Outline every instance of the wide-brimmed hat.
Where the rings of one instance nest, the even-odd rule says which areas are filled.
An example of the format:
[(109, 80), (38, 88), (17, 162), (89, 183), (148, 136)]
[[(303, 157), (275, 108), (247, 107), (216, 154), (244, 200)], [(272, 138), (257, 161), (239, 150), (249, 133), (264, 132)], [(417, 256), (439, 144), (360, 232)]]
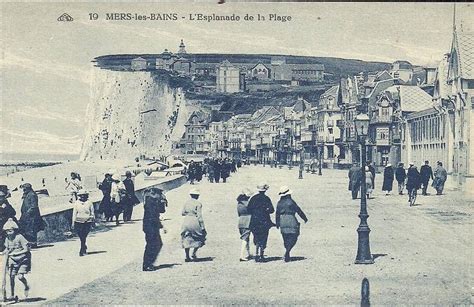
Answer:
[(109, 170), (104, 173), (106, 174), (113, 175), (116, 171), (113, 169), (109, 169)]
[(253, 194), (250, 189), (246, 188), (244, 188), (241, 193), (243, 195), (248, 196), (246, 197), (251, 197)]
[(389, 163), (385, 166), (389, 167), (393, 166)]
[(7, 222), (4, 224), (3, 229), (4, 230), (18, 229), (18, 227), (17, 223), (14, 222), (12, 218), (9, 218)]
[(0, 195), (2, 195), (8, 198), (9, 197), (11, 196), (10, 190), (9, 190), (7, 185), (0, 185)]
[(89, 195), (89, 193), (83, 189), (80, 189), (77, 193), (78, 197), (80, 195)]
[(369, 171), (369, 167), (367, 166), (365, 166), (365, 171)]
[(288, 186), (281, 186), (279, 191), (279, 195), (282, 196), (284, 196), (292, 194), (292, 190), (290, 190)]
[(261, 184), (257, 185), (257, 190), (261, 192), (261, 191), (265, 191), (268, 190), (269, 186), (268, 184), (264, 183), (259, 183)]
[(113, 180), (118, 180), (119, 182), (120, 178), (120, 175), (118, 174), (113, 174), (112, 177)]
[(191, 195), (200, 195), (200, 191), (198, 189), (194, 188), (190, 190), (189, 193)]
[(409, 165), (414, 165), (414, 162), (409, 162)]

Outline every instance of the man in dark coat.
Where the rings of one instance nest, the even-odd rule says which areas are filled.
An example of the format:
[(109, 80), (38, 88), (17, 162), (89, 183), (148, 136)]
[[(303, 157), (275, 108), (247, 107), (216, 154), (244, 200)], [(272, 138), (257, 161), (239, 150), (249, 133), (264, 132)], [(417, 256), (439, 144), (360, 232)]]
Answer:
[(156, 260), (163, 245), (160, 233), (160, 229), (163, 227), (160, 221), (160, 214), (165, 212), (165, 208), (167, 204), (167, 201), (160, 188), (149, 188), (144, 193), (144, 207), (143, 228), (146, 244), (143, 259), (143, 271), (153, 271), (157, 269), (157, 267), (153, 265)]
[(21, 216), (19, 220), (20, 233), (28, 240), (32, 248), (35, 248), (37, 245), (37, 233), (42, 230), (44, 230), (44, 223), (42, 218), (40, 214), (38, 203), (38, 197), (32, 188), (31, 183), (25, 183), (20, 186), (23, 190), (23, 194), (22, 198), (23, 200), (21, 208)]
[(222, 166), (220, 161), (219, 160), (215, 160), (214, 165), (214, 181), (215, 183), (219, 183), (221, 174), (221, 168)]
[(421, 165), (420, 172), (422, 187), (422, 195), (427, 195), (427, 189), (429, 181), (431, 178), (433, 181), (433, 172), (431, 166), (429, 166), (429, 162), (428, 159), (422, 167)]
[(113, 216), (113, 213), (111, 205), (111, 193), (112, 179), (112, 175), (114, 171), (110, 170), (106, 173), (105, 172), (105, 177), (102, 182), (99, 186), (99, 189), (102, 191), (103, 197), (100, 203), (99, 208), (99, 212), (104, 214), (104, 217), (106, 221), (111, 221)]
[(270, 199), (265, 193), (269, 187), (267, 184), (263, 183), (257, 186), (259, 193), (251, 197), (248, 204), (247, 209), (251, 216), (249, 228), (253, 235), (256, 248), (255, 262), (264, 262), (264, 252), (268, 239), (269, 229), (275, 225), (269, 215), (275, 212), (274, 208)]
[(123, 218), (124, 222), (132, 221), (131, 220), (134, 206), (139, 203), (139, 201), (135, 194), (135, 192), (134, 183), (132, 179), (132, 175), (130, 171), (126, 171), (126, 179), (123, 181), (126, 191), (127, 194), (124, 200), (124, 207)]
[(349, 189), (352, 193), (352, 199), (357, 199), (358, 194), (360, 189), (362, 177), (362, 173), (361, 168), (355, 162), (349, 171), (348, 175), (349, 179)]
[(223, 180), (223, 181), (225, 184), (227, 179), (230, 175), (230, 165), (227, 160), (226, 158), (222, 163), (221, 170), (221, 176)]
[(405, 183), (406, 176), (406, 172), (404, 168), (404, 164), (400, 162), (397, 167), (395, 173), (395, 177), (397, 181), (398, 185), (398, 191), (399, 195), (403, 195), (403, 191)]
[(383, 182), (382, 191), (386, 191), (386, 195), (390, 195), (391, 190), (392, 192), (394, 176), (394, 171), (392, 166), (389, 162), (389, 164), (387, 164), (384, 170), (383, 178)]
[(416, 167), (413, 163), (410, 163), (410, 165), (407, 172), (407, 180), (406, 187), (409, 194), (414, 189), (418, 190), (421, 186), (421, 179), (420, 174)]

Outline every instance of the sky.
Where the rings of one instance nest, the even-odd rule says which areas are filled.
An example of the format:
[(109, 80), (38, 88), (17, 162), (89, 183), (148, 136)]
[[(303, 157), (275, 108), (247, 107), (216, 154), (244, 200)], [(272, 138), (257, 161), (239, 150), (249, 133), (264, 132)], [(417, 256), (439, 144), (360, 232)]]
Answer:
[[(1, 4), (0, 113), (0, 152), (79, 153), (87, 119), (85, 115), (89, 97), (93, 67), (90, 61), (99, 55), (129, 53), (160, 53), (166, 48), (176, 52), (180, 39), (184, 39), (188, 53), (263, 53), (337, 57), (390, 62), (401, 59), (420, 65), (435, 65), (450, 48), (453, 24), (453, 4), (438, 3), (238, 3), (229, 1), (222, 5), (208, 1), (171, 3), (165, 1), (160, 3), (54, 3), (30, 2)], [(106, 13), (176, 13), (179, 17), (177, 21), (115, 21), (105, 20)], [(265, 16), (267, 21), (214, 22), (190, 21), (189, 14), (222, 14)], [(457, 22), (467, 29), (473, 29), (474, 6), (469, 4), (456, 4)], [(291, 16), (292, 20), (285, 22), (268, 21), (268, 15)], [(65, 12), (75, 19), (71, 22), (60, 22), (56, 19)], [(98, 13), (98, 20), (89, 20), (92, 13)]]

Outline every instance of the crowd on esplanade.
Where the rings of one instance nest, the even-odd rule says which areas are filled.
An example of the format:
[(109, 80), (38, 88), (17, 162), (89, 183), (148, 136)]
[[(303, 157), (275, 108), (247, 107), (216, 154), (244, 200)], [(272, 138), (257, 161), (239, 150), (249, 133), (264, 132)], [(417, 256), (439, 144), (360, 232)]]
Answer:
[[(409, 194), (413, 190), (422, 189), (422, 195), (428, 196), (429, 181), (432, 180), (431, 186), (435, 189), (437, 195), (442, 195), (447, 177), (447, 172), (443, 165), (439, 160), (433, 172), (428, 160), (419, 169), (411, 161), (407, 169), (401, 161), (395, 169), (390, 163), (386, 165), (383, 172), (383, 178), (382, 191), (385, 191), (387, 196), (392, 193), (394, 180), (396, 180), (398, 185), (397, 189), (399, 195), (403, 195), (405, 188)], [(365, 172), (366, 198), (370, 198), (375, 186), (375, 180), (376, 174), (375, 169), (370, 161), (368, 161), (366, 167), (362, 168), (355, 162), (348, 172), (349, 184), (348, 190), (352, 192), (352, 198), (356, 200), (362, 184), (363, 172)]]

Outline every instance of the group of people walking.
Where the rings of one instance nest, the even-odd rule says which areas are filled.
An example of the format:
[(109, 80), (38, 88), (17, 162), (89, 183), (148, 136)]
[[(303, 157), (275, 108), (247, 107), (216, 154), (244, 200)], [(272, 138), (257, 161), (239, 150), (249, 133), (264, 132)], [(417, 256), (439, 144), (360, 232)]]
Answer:
[(99, 187), (103, 194), (103, 196), (99, 208), (99, 214), (103, 215), (106, 222), (111, 222), (115, 216), (115, 221), (118, 226), (119, 222), (119, 217), (123, 212), (123, 221), (127, 222), (131, 221), (134, 206), (139, 203), (139, 201), (135, 193), (135, 187), (132, 178), (132, 174), (130, 171), (126, 171), (125, 175), (125, 179), (121, 182), (121, 176), (113, 170), (109, 170), (105, 175), (105, 177)]
[[(409, 167), (405, 169), (404, 164), (400, 162), (395, 170), (390, 163), (386, 165), (383, 172), (383, 178), (382, 191), (386, 191), (386, 195), (390, 195), (393, 189), (393, 183), (395, 179), (398, 184), (398, 192), (401, 196), (406, 187), (408, 193), (414, 189), (422, 189), (422, 195), (428, 195), (427, 190), (429, 186), (429, 181), (432, 180), (431, 186), (436, 190), (436, 195), (442, 195), (447, 177), (447, 173), (443, 165), (439, 160), (435, 169), (433, 172), (428, 160), (423, 164), (419, 171), (413, 162), (409, 163)], [(360, 189), (362, 178), (362, 169), (355, 163), (351, 168), (348, 175), (349, 179), (349, 189), (352, 193), (352, 198), (356, 199)], [(370, 197), (375, 185), (375, 170), (370, 163), (363, 169), (366, 173), (366, 185), (367, 197)]]
[(195, 181), (199, 182), (202, 180), (203, 176), (207, 176), (209, 182), (214, 183), (219, 183), (221, 179), (225, 184), (227, 180), (231, 173), (235, 173), (240, 166), (241, 168), (241, 164), (240, 160), (234, 161), (236, 160), (225, 158), (224, 159), (218, 158), (206, 158), (202, 163), (191, 160), (187, 168), (187, 175), (188, 181), (193, 185)]
[(30, 183), (24, 183), (19, 187), (23, 190), (21, 210), (21, 214), (18, 220), (16, 216), (16, 211), (9, 202), (8, 199), (11, 195), (7, 185), (0, 185), (0, 227), (3, 231), (0, 237), (0, 247), (6, 258), (4, 274), (8, 274), (10, 279), (10, 285), (11, 295), (3, 298), (6, 300), (19, 300), (15, 293), (15, 277), (24, 285), (24, 293), (27, 298), (30, 288), (25, 275), (31, 271), (31, 254), (30, 250), (37, 247), (37, 233), (45, 228), (45, 224), (40, 213), (38, 203), (38, 198)]

